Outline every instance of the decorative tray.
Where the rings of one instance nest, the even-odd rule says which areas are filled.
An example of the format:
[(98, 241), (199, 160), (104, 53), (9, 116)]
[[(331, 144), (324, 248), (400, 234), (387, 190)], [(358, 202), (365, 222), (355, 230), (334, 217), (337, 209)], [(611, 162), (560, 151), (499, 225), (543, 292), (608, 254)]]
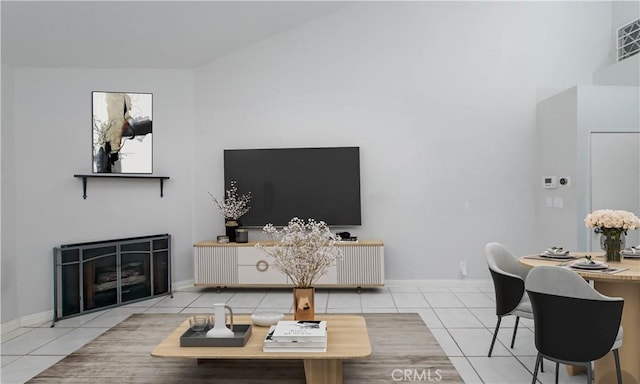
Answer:
[(202, 331), (195, 331), (188, 329), (180, 338), (180, 347), (243, 347), (247, 342), (252, 332), (252, 325), (248, 324), (234, 324), (233, 329), (234, 335), (231, 337), (215, 338), (206, 336), (207, 331), (211, 329), (211, 327), (207, 327)]

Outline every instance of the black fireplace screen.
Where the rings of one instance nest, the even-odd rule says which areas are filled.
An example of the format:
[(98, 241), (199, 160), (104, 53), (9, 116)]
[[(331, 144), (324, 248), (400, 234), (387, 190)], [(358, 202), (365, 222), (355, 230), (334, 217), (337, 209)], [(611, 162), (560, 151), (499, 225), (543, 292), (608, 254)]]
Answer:
[(170, 278), (170, 234), (159, 235), (95, 242), (63, 245), (54, 249), (54, 322), (58, 319), (171, 293)]

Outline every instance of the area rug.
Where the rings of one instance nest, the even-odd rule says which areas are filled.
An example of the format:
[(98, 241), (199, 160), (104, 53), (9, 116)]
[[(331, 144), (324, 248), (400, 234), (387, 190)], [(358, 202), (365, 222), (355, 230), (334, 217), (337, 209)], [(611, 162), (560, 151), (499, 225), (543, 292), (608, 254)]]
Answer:
[[(187, 318), (189, 314), (134, 314), (32, 379), (27, 383), (115, 383), (192, 384), (209, 383), (242, 384), (274, 383), (283, 384), (305, 384), (303, 364), (301, 360), (214, 360), (201, 362), (191, 359), (156, 358), (150, 355), (151, 351), (170, 333)], [(458, 373), (418, 314), (364, 314), (372, 347), (372, 354), (368, 359), (344, 361), (344, 382), (348, 384), (385, 384), (399, 382), (423, 382), (464, 383)]]

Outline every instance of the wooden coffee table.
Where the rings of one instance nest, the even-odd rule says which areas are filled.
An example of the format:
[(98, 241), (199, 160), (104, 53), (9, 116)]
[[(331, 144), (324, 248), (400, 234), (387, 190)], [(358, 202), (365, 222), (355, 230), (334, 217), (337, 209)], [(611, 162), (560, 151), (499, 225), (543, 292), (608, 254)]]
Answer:
[[(180, 347), (180, 336), (189, 328), (188, 319), (184, 322), (153, 350), (151, 355), (155, 357), (189, 358), (200, 359), (268, 359), (303, 360), (306, 379), (306, 384), (343, 384), (343, 360), (363, 358), (371, 356), (371, 347), (364, 318), (360, 316), (340, 315), (318, 315), (315, 320), (326, 320), (328, 332), (327, 347), (327, 352), (262, 352), (264, 338), (269, 328), (253, 326), (251, 335), (245, 347)], [(251, 324), (250, 315), (235, 315), (234, 324)], [(286, 319), (291, 320), (290, 316)]]

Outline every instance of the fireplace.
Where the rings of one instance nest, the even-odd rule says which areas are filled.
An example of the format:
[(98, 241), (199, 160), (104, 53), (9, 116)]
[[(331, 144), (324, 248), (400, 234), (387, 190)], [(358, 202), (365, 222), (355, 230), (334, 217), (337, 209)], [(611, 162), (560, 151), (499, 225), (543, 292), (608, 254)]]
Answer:
[(170, 234), (155, 235), (102, 241), (62, 245), (53, 249), (54, 263), (54, 307), (53, 322), (60, 319), (163, 295), (171, 294), (170, 263)]

